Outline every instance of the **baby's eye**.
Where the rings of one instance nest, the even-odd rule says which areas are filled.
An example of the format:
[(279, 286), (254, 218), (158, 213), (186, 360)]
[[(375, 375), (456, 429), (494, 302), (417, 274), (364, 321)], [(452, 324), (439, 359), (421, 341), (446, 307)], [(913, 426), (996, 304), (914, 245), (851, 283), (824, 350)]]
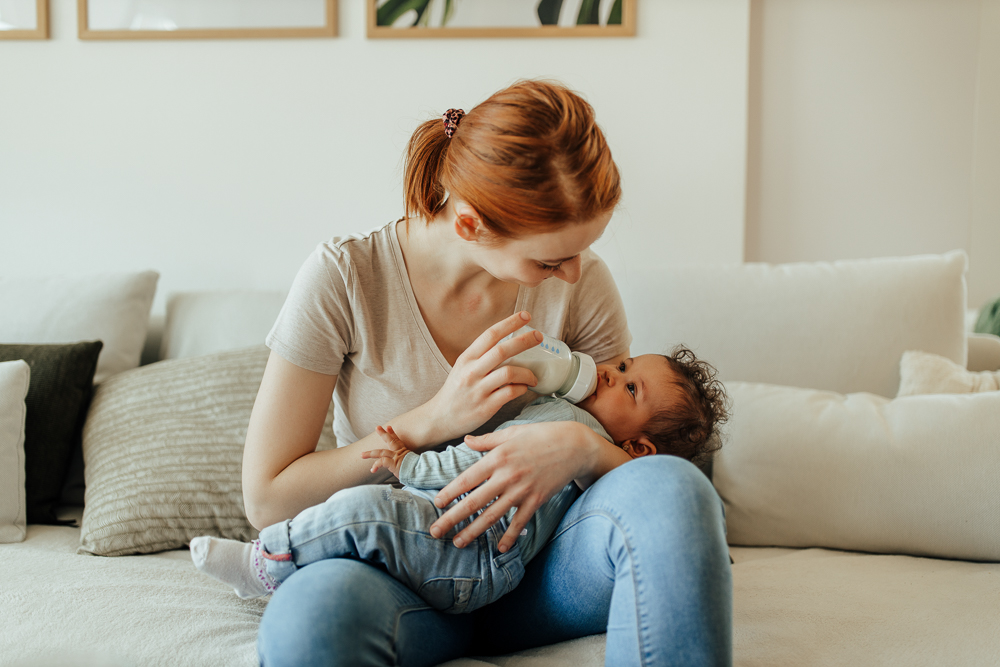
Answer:
[(625, 370), (625, 366), (626, 366), (624, 361), (623, 361), (621, 362), (620, 362), (617, 368), (620, 372), (624, 372)]
[(636, 394), (636, 385), (633, 383), (629, 383), (626, 385), (628, 390), (632, 395), (634, 397)]

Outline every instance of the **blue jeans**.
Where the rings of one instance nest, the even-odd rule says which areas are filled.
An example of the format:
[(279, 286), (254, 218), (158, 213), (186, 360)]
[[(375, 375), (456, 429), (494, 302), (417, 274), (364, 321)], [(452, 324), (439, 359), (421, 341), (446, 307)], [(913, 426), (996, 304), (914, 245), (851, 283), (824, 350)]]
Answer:
[(732, 664), (732, 583), (721, 501), (707, 478), (691, 463), (671, 456), (647, 456), (628, 463), (603, 476), (574, 503), (546, 547), (528, 564), (522, 584), (498, 601), (468, 615), (448, 615), (435, 610), (405, 586), (371, 564), (346, 559), (326, 560), (309, 565), (288, 578), (272, 597), (263, 615), (258, 637), (258, 653), (263, 666), (429, 666), (466, 655), (504, 653), (607, 631), (606, 664), (610, 666), (725, 665)]
[(465, 613), (494, 602), (514, 588), (522, 579), (524, 572), (518, 544), (504, 554), (499, 552), (498, 545), (507, 527), (506, 520), (494, 525), (475, 541), (463, 549), (456, 548), (450, 539), (470, 521), (465, 521), (443, 538), (434, 538), (427, 530), (446, 510), (437, 508), (432, 499), (436, 491), (402, 490), (385, 485), (351, 487), (334, 494), (325, 503), (306, 509), (293, 519), (269, 526), (260, 532), (261, 543), (270, 556), (265, 562), (267, 572), (280, 584), (300, 569), (323, 560), (338, 558), (360, 559), (376, 565), (407, 586), (434, 608), (449, 613)]

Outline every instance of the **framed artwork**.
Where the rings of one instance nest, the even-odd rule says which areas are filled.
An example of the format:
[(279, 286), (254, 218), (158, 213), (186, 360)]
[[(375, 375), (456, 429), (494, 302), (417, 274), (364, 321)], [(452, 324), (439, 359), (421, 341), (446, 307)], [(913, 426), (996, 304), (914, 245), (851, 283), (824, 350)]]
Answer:
[(79, 38), (85, 40), (185, 39), (332, 37), (336, 35), (336, 0), (77, 0)]
[(368, 38), (501, 37), (562, 37), (635, 36), (635, 0), (368, 0)]
[(0, 39), (49, 39), (49, 11), (48, 0), (0, 0)]

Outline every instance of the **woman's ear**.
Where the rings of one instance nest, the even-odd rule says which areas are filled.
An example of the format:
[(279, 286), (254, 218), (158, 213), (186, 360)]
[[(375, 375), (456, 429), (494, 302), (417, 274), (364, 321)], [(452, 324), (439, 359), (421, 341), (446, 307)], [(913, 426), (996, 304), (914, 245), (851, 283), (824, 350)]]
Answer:
[(656, 448), (650, 440), (645, 436), (639, 436), (638, 438), (627, 440), (622, 443), (622, 449), (633, 458), (637, 458), (650, 455), (655, 455), (657, 452)]
[(459, 237), (467, 241), (476, 241), (481, 239), (483, 228), (482, 219), (474, 208), (463, 202), (457, 202), (455, 208), (455, 213), (456, 217), (454, 222), (455, 230)]

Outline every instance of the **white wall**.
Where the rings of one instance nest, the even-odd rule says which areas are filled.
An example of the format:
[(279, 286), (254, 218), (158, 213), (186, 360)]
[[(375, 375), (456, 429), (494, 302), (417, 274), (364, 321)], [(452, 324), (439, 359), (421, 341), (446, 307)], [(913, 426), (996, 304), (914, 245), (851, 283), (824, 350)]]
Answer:
[(970, 253), (969, 296), (974, 307), (1000, 290), (1000, 2), (992, 0), (752, 0), (751, 15), (746, 259), (753, 261), (784, 262), (940, 252), (962, 247)]
[(335, 39), (85, 42), (76, 39), (76, 2), (52, 0), (52, 40), (0, 43), (0, 273), (9, 274), (83, 273), (153, 268), (162, 272), (156, 311), (170, 291), (243, 287), (284, 289), (313, 245), (332, 236), (374, 228), (402, 214), (400, 160), (406, 140), (417, 122), (455, 106), (467, 108), (519, 77), (555, 76), (585, 94), (594, 106), (624, 177), (624, 203), (597, 249), (625, 280), (627, 263), (742, 261), (745, 194), (748, 0), (640, 0), (636, 38), (533, 40), (366, 40), (364, 0), (340, 0), (340, 36)]
[(1000, 0), (984, 0), (981, 17), (975, 122), (972, 218), (969, 246), (970, 258), (970, 304), (977, 305), (988, 299), (1000, 295)]

